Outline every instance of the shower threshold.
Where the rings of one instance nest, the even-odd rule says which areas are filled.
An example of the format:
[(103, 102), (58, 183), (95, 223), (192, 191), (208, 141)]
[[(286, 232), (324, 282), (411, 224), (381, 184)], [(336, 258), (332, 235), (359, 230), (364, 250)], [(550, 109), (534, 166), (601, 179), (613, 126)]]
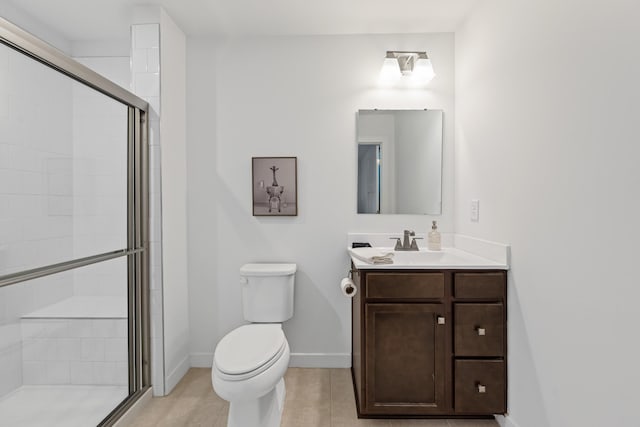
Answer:
[(17, 389), (0, 400), (0, 427), (43, 427), (79, 427), (96, 426), (118, 405), (128, 396), (128, 388), (124, 386), (76, 385), (26, 385)]

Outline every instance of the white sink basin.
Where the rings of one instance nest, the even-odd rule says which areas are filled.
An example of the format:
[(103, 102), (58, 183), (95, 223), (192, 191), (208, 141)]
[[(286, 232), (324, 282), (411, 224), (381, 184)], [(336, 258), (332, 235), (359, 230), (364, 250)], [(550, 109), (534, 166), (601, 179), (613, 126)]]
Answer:
[(423, 249), (419, 251), (395, 251), (391, 248), (380, 247), (376, 248), (381, 254), (392, 253), (393, 264), (375, 264), (367, 262), (357, 257), (358, 249), (348, 249), (355, 267), (359, 269), (504, 269), (506, 266), (482, 257), (454, 248), (444, 248), (440, 251), (431, 251)]

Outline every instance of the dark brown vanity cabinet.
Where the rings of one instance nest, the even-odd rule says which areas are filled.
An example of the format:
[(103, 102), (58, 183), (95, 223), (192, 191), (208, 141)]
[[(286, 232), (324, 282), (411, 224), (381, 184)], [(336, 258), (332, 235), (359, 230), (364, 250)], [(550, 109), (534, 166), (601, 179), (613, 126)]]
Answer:
[(484, 416), (506, 412), (506, 272), (502, 271), (428, 270), (417, 271), (395, 270), (359, 270), (353, 274), (359, 290), (353, 300), (353, 350), (352, 369), (359, 417), (401, 417)]

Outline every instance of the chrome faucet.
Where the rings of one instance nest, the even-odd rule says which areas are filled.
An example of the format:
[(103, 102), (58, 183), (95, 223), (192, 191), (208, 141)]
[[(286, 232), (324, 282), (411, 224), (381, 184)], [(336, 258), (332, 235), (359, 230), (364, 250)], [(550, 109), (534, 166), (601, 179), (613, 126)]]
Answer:
[(396, 244), (394, 248), (395, 251), (418, 251), (419, 249), (416, 240), (421, 238), (415, 237), (415, 232), (411, 230), (404, 230), (404, 235), (401, 243), (401, 238), (390, 238), (396, 240)]

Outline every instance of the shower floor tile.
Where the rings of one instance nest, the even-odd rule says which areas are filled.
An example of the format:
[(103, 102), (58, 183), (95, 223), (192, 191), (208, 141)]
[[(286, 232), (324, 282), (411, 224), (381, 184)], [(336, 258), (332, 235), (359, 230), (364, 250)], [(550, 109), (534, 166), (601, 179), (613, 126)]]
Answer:
[(77, 386), (73, 385), (47, 386), (38, 385), (36, 386), (23, 386), (12, 393), (0, 399), (0, 427), (40, 427), (45, 425), (49, 427), (80, 427), (95, 426), (128, 396), (128, 388), (123, 386)]

